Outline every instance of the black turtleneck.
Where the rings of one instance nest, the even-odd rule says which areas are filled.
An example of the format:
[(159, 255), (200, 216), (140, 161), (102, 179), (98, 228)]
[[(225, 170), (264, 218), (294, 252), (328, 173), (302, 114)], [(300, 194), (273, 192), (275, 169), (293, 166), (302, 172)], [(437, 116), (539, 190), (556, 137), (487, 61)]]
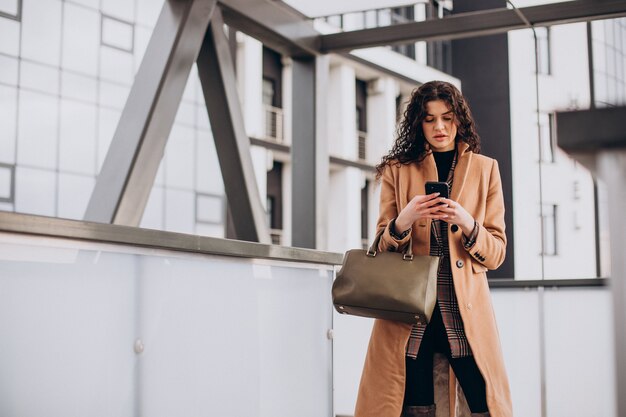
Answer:
[(456, 150), (454, 149), (450, 151), (438, 152), (433, 152), (438, 173), (438, 180), (441, 182), (446, 182), (448, 177), (449, 172), (453, 161)]

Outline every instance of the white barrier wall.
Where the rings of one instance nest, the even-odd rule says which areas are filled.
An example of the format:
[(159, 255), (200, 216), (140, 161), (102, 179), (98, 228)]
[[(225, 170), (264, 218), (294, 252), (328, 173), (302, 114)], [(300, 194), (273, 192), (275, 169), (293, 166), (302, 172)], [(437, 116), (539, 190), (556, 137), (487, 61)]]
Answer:
[(0, 234), (0, 415), (4, 417), (41, 416), (208, 416), (257, 417), (298, 416), (318, 417), (332, 415), (332, 344), (327, 335), (332, 325), (330, 292), (333, 276), (332, 266), (326, 265), (190, 254), (47, 239), (27, 238)]
[[(555, 288), (541, 289), (512, 288), (508, 289), (492, 289), (492, 296), (512, 392), (514, 415), (526, 417), (542, 417), (542, 401), (545, 401), (546, 413), (543, 417), (616, 417), (614, 383), (614, 356), (612, 328), (611, 294), (607, 287)], [(356, 393), (371, 328), (371, 320), (335, 315), (334, 368), (335, 415), (353, 415)], [(542, 357), (545, 358), (545, 367), (542, 369)], [(542, 385), (546, 386), (542, 395)]]

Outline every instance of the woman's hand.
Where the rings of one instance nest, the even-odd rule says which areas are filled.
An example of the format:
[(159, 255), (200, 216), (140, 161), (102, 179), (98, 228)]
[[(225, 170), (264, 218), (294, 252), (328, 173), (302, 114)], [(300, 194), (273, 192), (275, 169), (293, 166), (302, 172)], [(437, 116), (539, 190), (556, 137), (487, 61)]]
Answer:
[(439, 219), (447, 221), (447, 214), (440, 212), (443, 205), (439, 205), (446, 199), (439, 197), (439, 192), (426, 195), (418, 195), (411, 199), (407, 205), (401, 211), (395, 221), (396, 231), (400, 233), (410, 228), (414, 222), (422, 218)]
[(457, 202), (443, 197), (442, 201), (446, 204), (439, 207), (439, 212), (448, 216), (444, 220), (448, 223), (457, 224), (466, 236), (470, 235), (474, 227), (474, 218)]

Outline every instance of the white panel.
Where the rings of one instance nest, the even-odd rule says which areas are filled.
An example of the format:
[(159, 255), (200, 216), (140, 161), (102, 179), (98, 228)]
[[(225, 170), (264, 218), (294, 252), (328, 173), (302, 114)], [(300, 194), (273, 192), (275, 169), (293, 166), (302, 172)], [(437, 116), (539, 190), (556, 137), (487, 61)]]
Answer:
[(151, 31), (141, 26), (135, 26), (135, 39), (133, 52), (135, 57), (134, 62), (134, 71), (136, 75), (136, 73), (142, 61), (144, 55), (151, 35)]
[(0, 199), (7, 199), (11, 198), (12, 189), (12, 168), (4, 166), (0, 166)]
[(60, 416), (129, 417), (134, 416), (134, 370), (136, 365), (133, 344), (136, 333), (135, 300), (135, 260), (133, 256), (70, 249), (48, 248), (11, 244), (4, 242), (0, 257), (0, 334), (0, 369), (0, 415), (9, 417), (26, 416)]
[(560, 289), (558, 290), (547, 290), (545, 295), (546, 363), (547, 414), (551, 417), (588, 416), (616, 417), (615, 375), (614, 370), (615, 364), (611, 293), (605, 289)]
[(17, 166), (16, 171), (15, 212), (52, 216), (55, 216), (56, 178), (56, 173), (52, 171), (26, 168)]
[(107, 80), (129, 85), (132, 84), (134, 78), (133, 57), (131, 53), (105, 46), (101, 46), (100, 71), (101, 78)]
[(61, 12), (62, 4), (60, 0), (49, 0), (44, 2), (29, 0), (23, 1), (22, 30), (21, 57), (28, 58), (37, 61), (57, 66), (60, 64), (61, 40)]
[(17, 16), (19, 9), (19, 0), (0, 0), (0, 12), (3, 13), (13, 16)]
[(109, 46), (120, 48), (126, 51), (132, 51), (133, 47), (133, 25), (130, 23), (122, 21), (106, 16), (102, 16), (102, 43)]
[(14, 211), (14, 205), (15, 204), (11, 203), (0, 202), (0, 211), (7, 211), (11, 212)]
[(98, 12), (66, 3), (64, 7), (64, 16), (63, 49), (62, 66), (94, 77), (98, 76), (98, 57), (100, 33), (100, 20)]
[(12, 57), (0, 55), (0, 83), (8, 84), (12, 86), (16, 86), (18, 81), (18, 60)]
[(198, 221), (214, 223), (220, 223), (224, 222), (224, 200), (222, 196), (197, 195), (197, 206), (196, 208), (197, 212), (196, 216)]
[[(313, 417), (331, 415), (330, 400), (330, 341), (325, 337), (332, 318), (328, 295), (331, 281), (329, 272), (275, 265), (216, 258), (210, 261), (170, 259), (146, 259), (141, 265), (144, 278), (141, 282), (143, 305), (142, 333), (147, 341), (143, 360), (144, 413), (154, 417), (177, 415), (208, 415), (237, 417), (245, 415), (264, 417), (289, 416)], [(193, 384), (181, 383), (192, 380)]]
[(200, 94), (199, 97), (202, 97), (202, 104), (197, 106), (196, 105), (196, 109), (197, 117), (196, 115), (197, 127), (200, 129), (207, 130), (211, 129), (209, 120), (208, 115), (207, 109), (204, 103), (204, 98), (202, 94)]
[(9, 19), (0, 19), (0, 52), (14, 56), (19, 56), (20, 23), (16, 21)]
[(71, 0), (72, 2), (84, 5), (85, 6), (96, 9), (99, 9), (100, 1), (101, 0)]
[(134, 2), (125, 0), (101, 0), (102, 8), (102, 12), (108, 15), (116, 17), (120, 19), (128, 21), (132, 21), (135, 19), (134, 10)]
[(76, 99), (93, 103), (97, 103), (97, 95), (98, 83), (96, 78), (84, 76), (73, 73), (64, 70), (61, 74), (62, 79), (61, 84), (61, 93), (63, 97)]
[(127, 98), (130, 92), (130, 87), (112, 83), (104, 81), (100, 81), (99, 96), (99, 101), (101, 105), (109, 107), (120, 110), (124, 108)]
[(541, 382), (539, 324), (539, 312), (538, 295), (536, 290), (527, 291), (518, 289), (493, 289), (491, 293), (507, 372), (510, 384), (514, 415), (530, 417), (541, 417)]
[(165, 192), (165, 230), (176, 232), (187, 233), (192, 234), (194, 230), (195, 220), (195, 199), (193, 191), (185, 191), (166, 189)]
[(181, 101), (176, 115), (175, 121), (191, 127), (195, 126), (195, 119), (196, 115), (195, 113), (196, 105), (187, 101)]
[(22, 61), (20, 68), (21, 77), (20, 78), (20, 85), (23, 87), (55, 95), (59, 95), (59, 72), (56, 68), (44, 65), (33, 63), (26, 61)]
[(49, 168), (56, 168), (58, 111), (58, 98), (22, 90), (20, 91), (19, 110), (18, 153), (17, 155), (18, 163), (28, 165)]
[(81, 220), (84, 216), (86, 208), (94, 188), (95, 182), (94, 177), (59, 173), (58, 217)]
[(164, 200), (164, 192), (162, 187), (152, 187), (148, 201), (141, 220), (140, 227), (145, 228), (161, 230), (163, 229), (164, 220), (163, 216)]
[(336, 414), (349, 416), (353, 415), (362, 371), (373, 323), (372, 319), (341, 315), (334, 311), (333, 316), (334, 337), (333, 342), (334, 392), (334, 405)]
[(180, 126), (175, 124), (166, 145), (165, 156), (166, 167), (165, 174), (166, 185), (190, 190), (194, 188), (194, 156), (195, 152), (194, 141), (194, 130), (190, 128)]
[(211, 237), (224, 238), (225, 236), (225, 228), (223, 224), (216, 225), (208, 224), (196, 223), (196, 229), (195, 233), (202, 236), (207, 236)]
[(61, 122), (59, 156), (59, 170), (91, 175), (95, 175), (96, 156), (95, 152), (96, 148), (96, 110), (95, 106), (75, 102), (66, 100), (62, 100), (61, 107)]
[(3, 140), (0, 140), (0, 162), (9, 163), (15, 163), (16, 129), (17, 107), (17, 89), (10, 87), (0, 86), (0, 136)]
[(120, 112), (103, 108), (99, 108), (98, 130), (99, 129), (98, 135), (97, 158), (97, 170), (99, 173), (107, 153), (114, 134), (122, 112)]
[(137, 22), (152, 28), (156, 25), (157, 19), (163, 6), (164, 0), (137, 0)]
[(196, 188), (198, 191), (215, 194), (224, 194), (224, 184), (212, 134), (210, 131), (197, 131), (197, 137), (196, 168)]

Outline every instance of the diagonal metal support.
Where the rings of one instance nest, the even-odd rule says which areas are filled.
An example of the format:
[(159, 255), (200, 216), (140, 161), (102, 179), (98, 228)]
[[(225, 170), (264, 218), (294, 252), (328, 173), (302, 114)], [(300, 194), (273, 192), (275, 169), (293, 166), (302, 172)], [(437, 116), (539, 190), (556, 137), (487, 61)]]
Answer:
[[(527, 27), (515, 10), (505, 8), (476, 12), (464, 13), (439, 19), (345, 32), (320, 36), (322, 53), (337, 52), (369, 47), (406, 43), (424, 40), (437, 40), (465, 38), (502, 33)], [(578, 0), (521, 8), (519, 9), (533, 25), (542, 26), (621, 17), (626, 15), (626, 3), (622, 0)]]
[(191, 68), (197, 57), (212, 14), (216, 7), (216, 0), (166, 0), (133, 85), (86, 211), (85, 220), (133, 226), (139, 225), (160, 163)]
[(230, 54), (229, 45), (223, 29), (223, 22), (220, 10), (214, 12), (209, 29), (206, 33), (200, 53), (197, 59), (198, 71), (207, 108), (227, 196), (233, 217), (237, 239), (271, 244), (271, 238), (254, 173), (250, 149), (250, 141), (246, 133), (236, 85), (235, 71)]

